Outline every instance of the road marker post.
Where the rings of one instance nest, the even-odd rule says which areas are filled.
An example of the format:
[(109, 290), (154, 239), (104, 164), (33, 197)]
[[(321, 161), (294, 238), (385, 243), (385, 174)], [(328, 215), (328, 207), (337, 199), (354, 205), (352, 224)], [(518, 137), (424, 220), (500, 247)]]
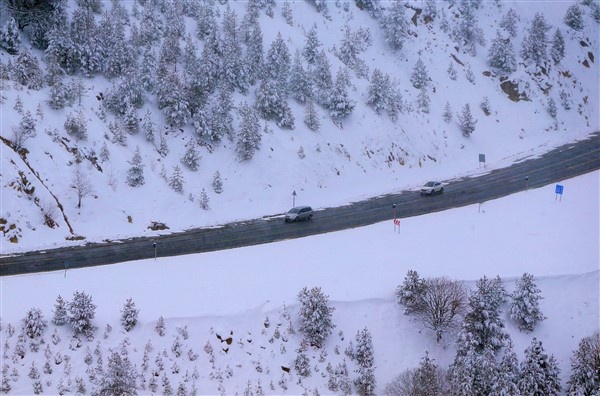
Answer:
[(157, 245), (155, 241), (153, 241), (154, 257), (155, 261), (157, 258)]
[[(559, 202), (561, 202), (564, 189), (564, 186), (559, 184), (557, 184), (555, 188), (555, 202), (557, 198), (559, 198)], [(560, 195), (560, 199), (559, 197)]]
[(526, 186), (526, 192), (528, 191), (529, 177), (530, 176), (526, 176), (525, 178)]
[(295, 190), (292, 192), (293, 202), (292, 207), (295, 207), (295, 199), (297, 195), (297, 194)]

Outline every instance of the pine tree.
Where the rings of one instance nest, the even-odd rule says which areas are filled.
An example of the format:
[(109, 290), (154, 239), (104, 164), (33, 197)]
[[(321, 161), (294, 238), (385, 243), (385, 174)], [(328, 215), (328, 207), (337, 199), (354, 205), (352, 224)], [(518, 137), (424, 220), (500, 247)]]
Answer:
[(551, 28), (547, 23), (543, 14), (536, 13), (527, 32), (529, 33), (524, 36), (522, 44), (521, 55), (524, 61), (531, 62), (538, 67), (543, 66), (543, 63), (548, 59), (547, 48), (547, 33)]
[(389, 75), (385, 74), (385, 75), (377, 68), (375, 68), (372, 73), (367, 95), (367, 104), (373, 107), (377, 115), (386, 108), (389, 96), (390, 86), (390, 82)]
[(485, 115), (488, 116), (491, 114), (491, 110), (489, 100), (487, 96), (485, 96), (482, 101), (480, 105), (481, 108)]
[[(275, 120), (280, 127), (287, 127), (293, 130), (293, 116), (287, 102), (285, 93), (277, 83), (271, 80), (267, 79), (261, 82), (260, 86), (256, 92), (256, 105), (257, 109), (264, 118), (268, 120)], [(289, 125), (288, 119), (292, 120), (291, 125)]]
[(240, 109), (241, 118), (242, 117), (236, 150), (239, 161), (243, 161), (252, 159), (256, 151), (259, 149), (262, 136), (260, 130), (260, 121), (258, 113), (253, 107), (249, 107), (245, 102)]
[(517, 28), (517, 24), (519, 20), (518, 15), (514, 9), (510, 8), (502, 18), (500, 23), (500, 27), (501, 27), (512, 37), (516, 37), (518, 32)]
[(445, 106), (444, 109), (443, 117), (445, 122), (449, 123), (452, 119), (452, 112), (451, 107), (449, 101), (447, 101)]
[(518, 359), (512, 348), (512, 342), (508, 342), (504, 352), (504, 354), (492, 382), (492, 386), (490, 396), (516, 396), (520, 395), (517, 385), (519, 374), (519, 366)]
[(462, 112), (458, 118), (459, 125), (465, 137), (468, 137), (474, 132), (477, 120), (473, 119), (470, 108), (468, 102), (463, 108)]
[(76, 139), (79, 140), (87, 140), (87, 122), (84, 114), (81, 110), (76, 114), (72, 113), (72, 112), (68, 114), (66, 120), (64, 124), (65, 131)]
[(359, 394), (364, 395), (373, 395), (376, 387), (376, 381), (374, 373), (375, 368), (374, 363), (374, 352), (373, 348), (372, 337), (368, 329), (366, 327), (357, 333), (355, 338), (356, 344), (356, 349), (353, 355), (353, 357), (358, 366), (357, 372), (359, 376), (354, 380)]
[(453, 62), (451, 61), (447, 70), (448, 76), (451, 80), (455, 81), (457, 78), (457, 72)]
[(177, 164), (173, 169), (173, 173), (169, 179), (169, 186), (175, 191), (179, 193), (183, 193), (183, 183), (184, 185), (183, 175), (181, 169)]
[(600, 333), (596, 331), (593, 335), (582, 338), (580, 342), (577, 350), (573, 352), (571, 359), (571, 373), (568, 381), (567, 394), (571, 396), (583, 395), (588, 396), (596, 395), (600, 394), (600, 372), (598, 369), (600, 366)]
[(10, 55), (14, 55), (18, 54), (21, 42), (21, 38), (17, 23), (15, 19), (12, 16), (6, 23), (0, 32), (0, 47), (5, 49)]
[(282, 11), (282, 15), (288, 25), (293, 26), (293, 12), (289, 1), (285, 0), (283, 4)]
[(405, 38), (408, 36), (409, 23), (405, 14), (404, 0), (395, 0), (393, 4), (389, 7), (380, 20), (380, 25), (383, 30), (386, 42), (391, 46), (393, 50), (401, 50), (403, 46)]
[(488, 56), (488, 62), (490, 66), (502, 72), (511, 73), (516, 70), (516, 58), (511, 44), (509, 39), (504, 39), (499, 30), (498, 30), (494, 39), (491, 44)]
[(283, 87), (286, 87), (291, 65), (291, 56), (288, 48), (283, 39), (281, 33), (278, 33), (277, 37), (272, 43), (267, 53), (265, 60), (265, 68), (266, 76), (275, 81)]
[(578, 4), (572, 4), (567, 8), (566, 13), (564, 19), (565, 24), (575, 30), (580, 31), (584, 29), (585, 24), (583, 19), (584, 15), (583, 11)]
[(546, 109), (549, 115), (554, 119), (556, 119), (557, 115), (557, 108), (555, 100), (551, 97), (547, 99), (547, 105)]
[(131, 331), (137, 323), (138, 319), (139, 309), (137, 309), (135, 304), (132, 298), (128, 298), (125, 303), (121, 311), (121, 323), (127, 332)]
[(132, 160), (127, 162), (131, 165), (127, 173), (127, 184), (133, 187), (137, 187), (143, 185), (145, 181), (144, 179), (142, 159), (140, 154), (139, 145), (135, 150)]
[(562, 33), (558, 27), (554, 34), (550, 51), (550, 55), (553, 61), (557, 64), (561, 62), (565, 55), (565, 42)]
[(356, 105), (356, 103), (350, 96), (347, 89), (347, 76), (344, 70), (340, 69), (336, 75), (336, 79), (335, 84), (329, 95), (327, 103), (327, 107), (329, 110), (330, 116), (334, 119), (342, 119), (348, 117), (353, 111)]
[(252, 25), (249, 31), (249, 38), (246, 49), (246, 55), (244, 61), (244, 67), (248, 76), (248, 81), (250, 85), (254, 85), (258, 79), (262, 78), (264, 65), (263, 44), (263, 36), (260, 24), (256, 23)]
[(24, 327), (25, 334), (31, 339), (36, 339), (43, 336), (45, 330), (47, 326), (47, 322), (44, 318), (42, 312), (39, 308), (31, 308), (27, 313), (25, 318), (23, 319)]
[(216, 100), (213, 106), (211, 121), (211, 130), (210, 139), (216, 142), (219, 142), (226, 136), (233, 139), (234, 130), (233, 125), (233, 118), (231, 114), (233, 107), (233, 103), (231, 97), (231, 93), (224, 87), (220, 87), (218, 93)]
[(429, 113), (430, 109), (430, 100), (428, 95), (425, 89), (421, 89), (417, 98), (417, 106), (420, 111), (424, 113)]
[(196, 149), (194, 144), (190, 144), (180, 162), (189, 169), (193, 171), (197, 171), (199, 166), (199, 161), (201, 158)]
[(137, 386), (136, 381), (138, 374), (134, 366), (125, 354), (124, 356), (117, 352), (113, 351), (109, 356), (106, 370), (101, 373), (101, 377), (97, 387), (92, 394), (100, 396), (121, 395), (137, 395)]
[(52, 323), (57, 326), (64, 325), (68, 320), (67, 305), (63, 298), (58, 294), (54, 308), (53, 313)]
[(315, 90), (315, 99), (322, 104), (326, 104), (327, 97), (329, 92), (333, 87), (333, 78), (331, 70), (331, 67), (326, 54), (324, 50), (321, 50), (316, 56), (314, 68), (312, 70), (312, 78), (314, 82)]
[(416, 312), (421, 309), (422, 298), (425, 292), (426, 287), (425, 282), (419, 275), (417, 271), (409, 270), (404, 279), (403, 284), (398, 286), (396, 290), (396, 294), (397, 302), (405, 307), (404, 315), (408, 315)]
[(310, 360), (302, 348), (298, 350), (298, 354), (294, 361), (294, 368), (297, 373), (300, 377), (308, 377), (311, 373)]
[(429, 358), (428, 351), (420, 362), (418, 367), (413, 374), (413, 380), (414, 386), (411, 395), (418, 395), (431, 396), (444, 394), (445, 388), (444, 373), (434, 362), (434, 360)]
[(204, 210), (209, 210), (210, 208), (209, 203), (209, 199), (208, 194), (207, 194), (205, 189), (203, 187), (200, 195), (199, 202), (200, 207)]
[(320, 127), (320, 122), (318, 113), (315, 105), (313, 101), (309, 100), (306, 105), (305, 112), (304, 122), (307, 127), (311, 130), (316, 132)]
[(213, 177), (212, 185), (213, 189), (216, 194), (221, 194), (223, 191), (223, 184), (219, 171), (216, 171)]
[(307, 70), (305, 70), (302, 64), (300, 52), (301, 51), (297, 50), (294, 57), (290, 73), (289, 88), (292, 98), (303, 104), (312, 97), (312, 80), (310, 75)]
[(311, 65), (315, 64), (319, 51), (321, 44), (318, 38), (318, 33), (316, 23), (314, 23), (311, 29), (306, 33), (305, 40), (305, 44), (303, 48), (302, 53), (308, 63)]
[(92, 320), (95, 316), (96, 305), (93, 304), (92, 297), (84, 292), (74, 291), (73, 300), (68, 305), (68, 321), (73, 328), (75, 334), (85, 334), (88, 338), (91, 337), (93, 329)]
[(485, 46), (485, 40), (483, 30), (478, 25), (478, 21), (476, 13), (476, 3), (469, 0), (461, 0), (459, 7), (459, 10), (461, 15), (452, 33), (452, 37), (463, 47), (463, 51), (468, 54), (474, 56), (477, 54), (477, 45)]
[(166, 328), (163, 316), (161, 315), (157, 321), (155, 328), (156, 333), (161, 337), (165, 335), (166, 329)]
[(534, 337), (531, 342), (530, 346), (525, 350), (525, 356), (520, 368), (520, 373), (518, 381), (518, 388), (522, 394), (537, 396), (548, 396), (559, 395), (561, 391), (561, 386), (559, 376), (560, 371), (553, 355), (549, 357), (544, 350), (541, 342)]
[(25, 141), (32, 137), (36, 137), (36, 126), (35, 121), (30, 111), (28, 109), (23, 115), (19, 124), (16, 128), (13, 128), (13, 133), (12, 140), (14, 149), (18, 150), (23, 147)]
[(492, 349), (487, 348), (478, 353), (473, 347), (469, 347), (465, 350), (458, 350), (454, 360), (449, 369), (449, 379), (452, 395), (463, 396), (490, 395), (494, 382), (494, 378), (499, 369)]
[(12, 73), (14, 80), (30, 89), (37, 90), (41, 89), (44, 83), (42, 73), (37, 58), (31, 54), (28, 50), (23, 50), (18, 56), (13, 64)]
[(535, 283), (533, 275), (526, 273), (516, 282), (516, 289), (512, 295), (512, 299), (510, 307), (510, 316), (512, 320), (516, 321), (521, 331), (529, 332), (533, 330), (537, 323), (545, 319), (539, 307), (539, 302), (542, 298), (540, 290)]
[(420, 57), (416, 63), (411, 74), (410, 79), (411, 83), (415, 88), (420, 89), (427, 86), (429, 81), (429, 77), (428, 72), (424, 63)]
[(305, 333), (306, 338), (314, 347), (318, 348), (322, 347), (326, 339), (331, 333), (334, 326), (332, 319), (332, 314), (335, 309), (329, 305), (329, 301), (328, 296), (323, 293), (320, 287), (315, 287), (309, 290), (306, 286), (299, 292), (298, 297), (300, 301), (300, 308), (299, 312), (300, 322), (300, 330)]

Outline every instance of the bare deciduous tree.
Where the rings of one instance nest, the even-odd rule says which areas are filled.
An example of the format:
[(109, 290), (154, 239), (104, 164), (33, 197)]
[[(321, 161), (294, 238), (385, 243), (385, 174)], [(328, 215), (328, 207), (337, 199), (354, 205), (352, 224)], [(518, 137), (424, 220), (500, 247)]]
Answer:
[(83, 198), (92, 195), (94, 191), (90, 181), (86, 174), (82, 171), (81, 167), (78, 166), (75, 171), (72, 183), (70, 187), (75, 190), (78, 198), (78, 208), (81, 208), (81, 203)]
[(441, 339), (444, 331), (453, 325), (455, 316), (463, 311), (466, 305), (466, 293), (462, 283), (442, 277), (425, 279), (425, 285), (424, 292), (421, 294), (419, 308), (415, 313), (424, 326), (432, 330), (436, 333), (436, 339), (438, 343)]

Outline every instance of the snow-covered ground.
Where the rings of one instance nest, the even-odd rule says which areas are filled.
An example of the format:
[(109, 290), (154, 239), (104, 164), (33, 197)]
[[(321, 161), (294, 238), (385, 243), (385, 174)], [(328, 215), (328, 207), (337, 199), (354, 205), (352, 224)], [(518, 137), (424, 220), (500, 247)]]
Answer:
[[(402, 220), (399, 233), (391, 221), (351, 230), (258, 246), (179, 257), (169, 257), (63, 272), (6, 277), (0, 279), (1, 292), (2, 342), (10, 344), (7, 363), (21, 373), (10, 394), (31, 394), (31, 381), (27, 376), (33, 359), (41, 370), (45, 360), (43, 349), (13, 364), (11, 357), (17, 335), (7, 337), (8, 322), (18, 328), (28, 309), (38, 306), (49, 320), (57, 294), (68, 300), (76, 290), (90, 294), (98, 307), (94, 323), (104, 356), (127, 337), (129, 355), (140, 373), (145, 344), (151, 339), (150, 369), (154, 368), (156, 356), (166, 349), (163, 363), (173, 389), (183, 382), (190, 392), (193, 383), (200, 394), (220, 393), (219, 380), (209, 378), (223, 369), (222, 390), (228, 394), (243, 393), (249, 380), (255, 392), (259, 379), (265, 394), (299, 394), (305, 389), (327, 393), (326, 363), (336, 367), (357, 331), (367, 327), (373, 336), (378, 391), (399, 372), (416, 366), (426, 351), (442, 366), (448, 366), (454, 355), (454, 333), (447, 334), (441, 344), (436, 344), (434, 335), (403, 313), (403, 308), (395, 302), (394, 292), (409, 269), (415, 269), (424, 277), (445, 276), (464, 281), (470, 286), (482, 276), (501, 276), (509, 293), (514, 287), (514, 280), (526, 272), (533, 273), (544, 297), (540, 306), (547, 318), (530, 334), (520, 333), (516, 325), (508, 320), (505, 307), (504, 318), (519, 358), (534, 336), (541, 340), (547, 352), (555, 355), (562, 371), (563, 386), (570, 369), (569, 359), (581, 338), (599, 330), (599, 188), (599, 172), (595, 172), (561, 182), (565, 194), (557, 198), (551, 185), (477, 205)], [(283, 372), (280, 366), (291, 367), (302, 336), (287, 334), (288, 322), (281, 317), (285, 306), (297, 330), (297, 293), (304, 287), (321, 286), (335, 308), (333, 319), (337, 327), (324, 346), (327, 355), (319, 362), (322, 352), (309, 349), (314, 373), (299, 384), (297, 374)], [(83, 360), (86, 347), (95, 350), (96, 342), (85, 342), (77, 351), (69, 350), (70, 329), (57, 328), (61, 341), (55, 345), (49, 340), (56, 326), (50, 325), (44, 338), (52, 353), (71, 356), (71, 380), (78, 376), (87, 380)], [(130, 296), (140, 310), (138, 327), (125, 334), (119, 322), (121, 307)], [(59, 380), (68, 381), (62, 366), (53, 364), (54, 373), (42, 375), (45, 393), (56, 393)], [(189, 339), (184, 342), (184, 355), (176, 359), (171, 349), (179, 327), (188, 327)], [(168, 331), (164, 337), (157, 336), (153, 328), (162, 314)], [(214, 349), (215, 367), (211, 367), (208, 354), (202, 350), (208, 341)], [(201, 355), (193, 362), (186, 356), (188, 348)], [(232, 333), (233, 344), (220, 343), (216, 335), (226, 338)], [(272, 337), (278, 323), (284, 338)], [(112, 325), (112, 332), (104, 339), (106, 324)], [(170, 372), (175, 361), (179, 367), (178, 375)], [(284, 377), (288, 387), (285, 391), (278, 382)], [(190, 378), (196, 367), (198, 379)], [(268, 316), (270, 327), (263, 325)], [(230, 368), (233, 376), (224, 375)], [(149, 373), (144, 374), (148, 386)]]

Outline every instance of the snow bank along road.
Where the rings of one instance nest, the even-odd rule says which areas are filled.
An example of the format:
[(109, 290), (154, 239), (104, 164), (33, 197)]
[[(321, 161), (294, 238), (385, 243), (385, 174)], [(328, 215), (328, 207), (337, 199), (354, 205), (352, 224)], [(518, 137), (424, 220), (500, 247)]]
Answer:
[(143, 237), (106, 243), (99, 243), (12, 255), (0, 256), (0, 276), (94, 266), (150, 258), (155, 255), (154, 242), (159, 256), (171, 256), (219, 250), (259, 244), (358, 227), (392, 219), (393, 215), (392, 205), (396, 203), (396, 213), (399, 218), (408, 217), (474, 204), (501, 197), (530, 188), (539, 187), (600, 169), (600, 130), (585, 140), (565, 145), (548, 152), (538, 158), (531, 159), (479, 176), (445, 181), (445, 194), (422, 198), (417, 191), (409, 191), (377, 197), (343, 206), (316, 211), (312, 221), (285, 225), (281, 214), (258, 219), (227, 224), (217, 228), (202, 228), (156, 237)]

